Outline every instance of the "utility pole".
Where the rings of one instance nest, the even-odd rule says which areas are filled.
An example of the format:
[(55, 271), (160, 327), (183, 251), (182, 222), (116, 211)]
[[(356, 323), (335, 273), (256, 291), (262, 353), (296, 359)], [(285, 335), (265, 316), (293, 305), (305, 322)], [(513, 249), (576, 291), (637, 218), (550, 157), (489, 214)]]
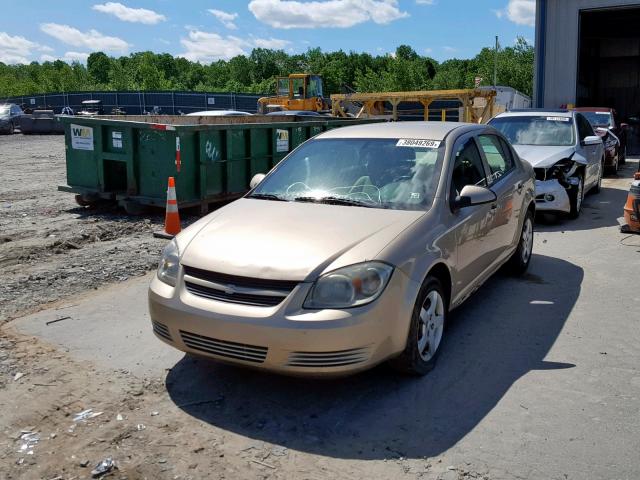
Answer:
[(497, 35), (495, 38), (495, 42), (494, 63), (494, 69), (493, 86), (496, 87), (497, 85), (497, 66), (498, 58), (499, 42), (499, 38)]

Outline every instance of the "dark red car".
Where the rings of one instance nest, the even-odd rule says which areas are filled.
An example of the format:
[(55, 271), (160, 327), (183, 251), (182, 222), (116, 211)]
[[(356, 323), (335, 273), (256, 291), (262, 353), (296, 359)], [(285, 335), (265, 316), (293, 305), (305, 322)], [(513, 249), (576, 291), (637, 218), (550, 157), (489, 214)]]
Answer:
[(603, 140), (605, 147), (605, 166), (611, 173), (616, 173), (619, 165), (624, 164), (626, 160), (627, 140), (627, 131), (628, 125), (620, 122), (614, 109), (605, 107), (582, 107), (574, 109), (583, 114), (591, 124), (596, 132)]

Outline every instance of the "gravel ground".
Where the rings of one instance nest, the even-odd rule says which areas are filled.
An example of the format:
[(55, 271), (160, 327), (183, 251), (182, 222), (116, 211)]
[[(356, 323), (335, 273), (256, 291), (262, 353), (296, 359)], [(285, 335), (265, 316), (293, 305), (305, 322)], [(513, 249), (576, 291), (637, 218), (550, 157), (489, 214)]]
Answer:
[(14, 136), (0, 136), (0, 170), (2, 174), (0, 185), (0, 263), (5, 277), (0, 285), (0, 323), (15, 317), (19, 314), (86, 290), (99, 288), (107, 283), (123, 281), (131, 277), (141, 275), (156, 267), (160, 250), (166, 241), (153, 238), (152, 231), (160, 228), (163, 220), (161, 210), (148, 217), (131, 217), (112, 205), (90, 208), (78, 207), (72, 194), (57, 191), (57, 186), (66, 184), (64, 136)]

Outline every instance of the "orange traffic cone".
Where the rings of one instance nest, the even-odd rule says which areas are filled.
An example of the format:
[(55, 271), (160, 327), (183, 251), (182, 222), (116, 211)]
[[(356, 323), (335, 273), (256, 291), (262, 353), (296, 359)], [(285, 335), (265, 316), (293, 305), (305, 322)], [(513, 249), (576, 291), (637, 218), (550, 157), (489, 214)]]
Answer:
[(172, 238), (181, 231), (180, 221), (176, 194), (174, 177), (169, 177), (168, 184), (166, 210), (164, 231), (160, 232), (155, 232), (154, 236), (162, 238)]

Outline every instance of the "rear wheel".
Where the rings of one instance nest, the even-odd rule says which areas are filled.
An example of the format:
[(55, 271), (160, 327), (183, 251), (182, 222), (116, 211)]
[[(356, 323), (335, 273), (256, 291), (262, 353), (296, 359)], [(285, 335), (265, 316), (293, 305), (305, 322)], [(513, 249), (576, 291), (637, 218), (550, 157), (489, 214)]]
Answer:
[(448, 301), (441, 283), (439, 279), (433, 276), (428, 276), (421, 290), (413, 312), (406, 347), (402, 354), (391, 362), (394, 367), (405, 373), (416, 375), (425, 375), (434, 368), (441, 349), (448, 312)]
[(517, 249), (509, 260), (507, 266), (511, 272), (517, 275), (523, 274), (528, 268), (532, 255), (534, 232), (533, 214), (531, 210), (528, 210), (524, 221)]
[[(579, 217), (581, 210), (584, 197), (584, 178), (581, 174), (577, 177), (578, 179), (578, 184), (571, 187), (569, 191), (570, 208), (569, 217), (575, 219)], [(600, 177), (601, 179), (601, 172)]]
[(15, 132), (15, 127), (12, 121), (11, 123), (10, 121), (9, 125), (9, 129), (8, 134), (13, 135)]

